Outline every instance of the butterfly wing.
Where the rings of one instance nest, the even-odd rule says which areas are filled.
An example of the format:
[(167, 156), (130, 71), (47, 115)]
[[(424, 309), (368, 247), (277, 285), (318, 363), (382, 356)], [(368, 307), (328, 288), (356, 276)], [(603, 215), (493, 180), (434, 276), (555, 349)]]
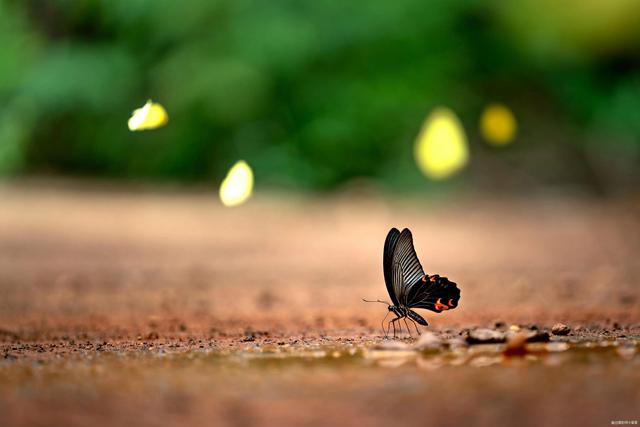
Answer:
[(383, 268), (385, 283), (390, 297), (394, 305), (399, 305), (394, 286), (393, 273), (393, 255), (395, 247), (400, 236), (400, 232), (396, 228), (392, 228), (388, 233), (385, 241), (383, 255)]
[(425, 275), (420, 281), (412, 286), (409, 290), (407, 297), (407, 306), (410, 308), (420, 308), (430, 310), (439, 313), (445, 310), (456, 308), (460, 297), (460, 291), (457, 287), (456, 283), (451, 281), (447, 278), (436, 275), (429, 276)]
[(392, 264), (392, 268), (396, 268), (400, 271), (392, 275), (392, 287), (397, 299), (397, 303), (407, 305), (408, 300), (407, 298), (413, 285), (420, 281), (425, 275), (414, 248), (412, 235), (410, 230), (406, 228), (400, 234), (393, 249)]

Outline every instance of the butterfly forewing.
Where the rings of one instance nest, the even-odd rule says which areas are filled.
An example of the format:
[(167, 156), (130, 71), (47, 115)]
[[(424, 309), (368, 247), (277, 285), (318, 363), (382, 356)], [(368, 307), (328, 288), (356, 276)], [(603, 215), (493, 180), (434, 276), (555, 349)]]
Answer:
[(394, 287), (393, 272), (393, 255), (400, 233), (396, 228), (392, 228), (387, 235), (384, 246), (383, 259), (383, 267), (385, 283), (390, 297), (394, 305), (399, 305), (399, 304)]
[[(401, 267), (399, 263), (395, 262), (392, 269), (392, 280), (394, 284), (401, 284), (405, 283), (404, 275)], [(404, 286), (400, 286), (399, 292), (396, 296), (396, 298), (402, 305), (406, 305), (404, 301), (406, 300), (406, 290)]]
[(407, 305), (407, 297), (412, 286), (422, 279), (425, 275), (424, 271), (419, 261), (414, 248), (412, 236), (410, 230), (405, 228), (400, 234), (393, 250), (392, 266), (397, 266), (401, 273), (399, 274), (393, 274), (392, 281), (392, 285), (397, 301), (401, 304)]

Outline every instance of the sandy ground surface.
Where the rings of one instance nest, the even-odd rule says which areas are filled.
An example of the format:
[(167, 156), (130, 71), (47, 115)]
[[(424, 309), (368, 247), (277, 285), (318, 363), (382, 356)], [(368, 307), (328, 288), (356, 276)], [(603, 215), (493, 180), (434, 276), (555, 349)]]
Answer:
[[(319, 198), (295, 198), (275, 195), (255, 197), (248, 205), (224, 210), (212, 194), (182, 191), (151, 191), (29, 183), (0, 186), (0, 425), (397, 425), (510, 425), (516, 418), (521, 425), (611, 425), (611, 421), (640, 421), (640, 356), (635, 353), (640, 341), (640, 199), (599, 200), (552, 196), (511, 199), (486, 198), (399, 200), (351, 193)], [(441, 314), (425, 312), (431, 334), (419, 345), (405, 334), (398, 340), (384, 340), (379, 324), (387, 310), (382, 304), (365, 304), (360, 298), (387, 299), (381, 271), (382, 243), (390, 226), (412, 228), (419, 257), (428, 272), (447, 276), (458, 283), (462, 291), (459, 309)], [(498, 343), (477, 345), (468, 335), (487, 327), (496, 334)], [(568, 335), (553, 335), (550, 328), (559, 321), (570, 327)], [(525, 334), (538, 343), (516, 344)]]

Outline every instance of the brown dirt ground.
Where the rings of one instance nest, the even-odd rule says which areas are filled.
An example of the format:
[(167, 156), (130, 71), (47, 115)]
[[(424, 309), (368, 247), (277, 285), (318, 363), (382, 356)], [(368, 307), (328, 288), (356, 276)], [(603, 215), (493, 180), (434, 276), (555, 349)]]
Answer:
[[(640, 420), (640, 357), (633, 354), (640, 338), (640, 198), (601, 200), (549, 195), (523, 199), (484, 198), (395, 200), (373, 194), (347, 193), (319, 199), (280, 195), (258, 196), (241, 208), (223, 209), (212, 194), (181, 190), (169, 191), (123, 190), (106, 187), (25, 183), (0, 186), (0, 425), (329, 425), (469, 425), (554, 425), (569, 424), (610, 425), (613, 420)], [(361, 297), (387, 299), (381, 271), (382, 242), (389, 227), (411, 227), (419, 256), (428, 272), (449, 276), (463, 291), (459, 308), (441, 315), (425, 311), (431, 330), (446, 340), (458, 337), (465, 330), (501, 322), (547, 330), (558, 321), (573, 328), (569, 337), (551, 337), (573, 343), (581, 350), (563, 358), (540, 356), (506, 358), (497, 350), (444, 351), (434, 355), (407, 355), (404, 349), (379, 359), (375, 346), (390, 346), (381, 338), (380, 323), (387, 309), (380, 304), (363, 304)]]

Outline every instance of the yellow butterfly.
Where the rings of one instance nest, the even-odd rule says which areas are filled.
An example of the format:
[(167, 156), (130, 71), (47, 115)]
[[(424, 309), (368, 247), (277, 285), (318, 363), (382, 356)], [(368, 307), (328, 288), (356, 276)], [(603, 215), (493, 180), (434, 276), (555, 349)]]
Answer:
[(154, 103), (149, 99), (146, 104), (142, 107), (133, 111), (131, 118), (128, 121), (128, 126), (131, 131), (136, 131), (159, 128), (165, 125), (168, 121), (168, 116), (167, 112), (163, 106), (157, 103)]
[(226, 177), (223, 181), (220, 187), (219, 194), (221, 200), (224, 205), (229, 207), (239, 205), (245, 202), (251, 195), (253, 190), (254, 176), (251, 168), (245, 161), (240, 160), (230, 169)]

